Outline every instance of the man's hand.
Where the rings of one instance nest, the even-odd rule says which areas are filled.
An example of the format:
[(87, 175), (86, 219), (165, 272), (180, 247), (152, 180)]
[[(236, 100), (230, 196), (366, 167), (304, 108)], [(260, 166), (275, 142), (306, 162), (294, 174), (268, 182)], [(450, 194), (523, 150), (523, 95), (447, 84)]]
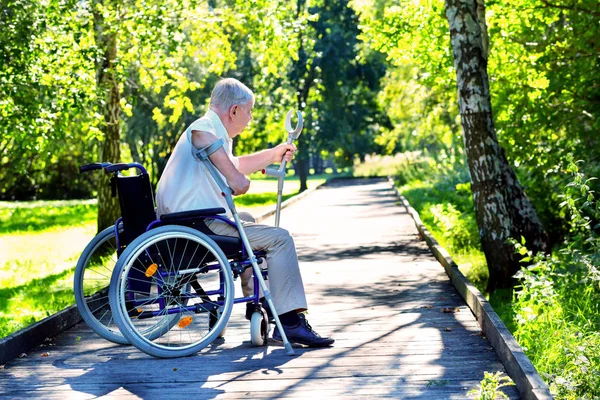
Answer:
[(276, 155), (275, 162), (282, 162), (284, 158), (286, 162), (291, 162), (295, 153), (297, 149), (293, 143), (291, 144), (284, 143), (279, 145), (274, 148)]

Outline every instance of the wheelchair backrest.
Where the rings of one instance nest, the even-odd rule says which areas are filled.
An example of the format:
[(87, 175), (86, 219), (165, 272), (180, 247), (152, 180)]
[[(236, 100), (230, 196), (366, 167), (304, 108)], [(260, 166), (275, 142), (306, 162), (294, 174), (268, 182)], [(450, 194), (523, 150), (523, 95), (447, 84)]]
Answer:
[(137, 237), (146, 231), (147, 226), (156, 219), (154, 198), (148, 174), (143, 173), (135, 176), (116, 176), (116, 183), (122, 218), (124, 231), (120, 237), (120, 242), (121, 246), (126, 246)]

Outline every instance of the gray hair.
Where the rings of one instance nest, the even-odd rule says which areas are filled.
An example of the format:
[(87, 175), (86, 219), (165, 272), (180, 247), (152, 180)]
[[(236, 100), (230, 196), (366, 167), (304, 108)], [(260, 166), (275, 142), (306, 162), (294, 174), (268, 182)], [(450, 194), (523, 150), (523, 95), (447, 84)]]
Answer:
[(228, 111), (232, 106), (245, 104), (251, 101), (254, 101), (254, 94), (248, 87), (238, 80), (233, 78), (226, 78), (219, 81), (215, 86), (211, 94), (210, 105), (224, 111)]

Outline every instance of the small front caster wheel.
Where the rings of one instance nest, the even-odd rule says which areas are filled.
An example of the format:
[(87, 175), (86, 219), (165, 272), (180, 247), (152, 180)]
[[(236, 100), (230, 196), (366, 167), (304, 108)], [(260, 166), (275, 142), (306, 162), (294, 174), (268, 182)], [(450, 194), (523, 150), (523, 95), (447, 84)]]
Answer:
[(267, 345), (269, 332), (268, 321), (266, 317), (266, 313), (263, 309), (263, 311), (255, 311), (252, 315), (250, 323), (250, 327), (251, 341), (253, 345), (258, 346), (263, 346)]

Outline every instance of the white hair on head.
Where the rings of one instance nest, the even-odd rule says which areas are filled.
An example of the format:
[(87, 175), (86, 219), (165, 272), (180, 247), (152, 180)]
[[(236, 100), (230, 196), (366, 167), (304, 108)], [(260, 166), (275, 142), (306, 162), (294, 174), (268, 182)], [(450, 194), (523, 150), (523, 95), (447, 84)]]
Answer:
[(254, 102), (254, 94), (248, 87), (238, 80), (233, 78), (224, 78), (217, 83), (214, 88), (211, 95), (210, 105), (224, 111), (228, 111), (232, 106), (245, 104), (251, 101)]

